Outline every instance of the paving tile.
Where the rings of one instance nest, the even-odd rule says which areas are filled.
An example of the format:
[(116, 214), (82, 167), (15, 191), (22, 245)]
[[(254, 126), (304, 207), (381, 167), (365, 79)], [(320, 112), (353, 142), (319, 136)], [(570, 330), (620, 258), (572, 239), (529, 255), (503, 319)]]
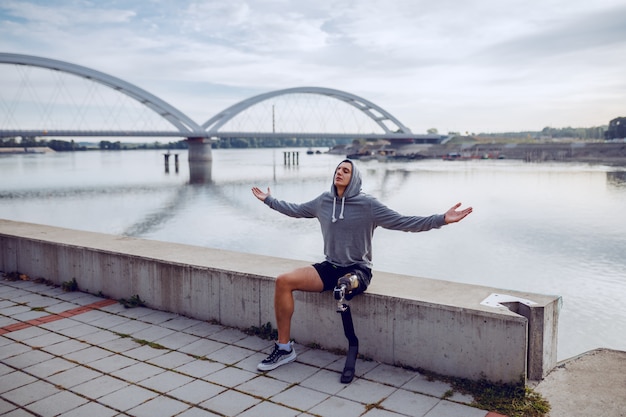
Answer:
[(17, 407), (10, 403), (0, 398), (0, 415), (4, 416), (6, 415), (11, 411), (15, 410)]
[[(58, 332), (64, 329), (69, 328), (76, 326), (78, 322), (77, 322), (71, 318), (64, 318), (59, 320), (51, 322), (40, 324), (39, 327), (55, 332)], [(71, 307), (74, 308), (75, 306)]]
[(68, 337), (73, 338), (79, 338), (87, 334), (96, 332), (101, 330), (96, 327), (85, 324), (77, 324), (79, 325), (74, 325), (62, 329), (58, 329), (57, 332)]
[(211, 411), (228, 416), (236, 416), (246, 410), (261, 402), (262, 401), (251, 396), (234, 391), (229, 390), (200, 404), (203, 407)]
[(147, 362), (166, 369), (173, 369), (194, 360), (194, 358), (186, 354), (174, 351), (170, 351), (164, 354), (148, 360)]
[(39, 378), (46, 378), (54, 374), (65, 371), (72, 368), (76, 366), (76, 364), (59, 357), (53, 357), (50, 359), (31, 366), (24, 368), (23, 370), (28, 373)]
[[(365, 417), (406, 417), (405, 415), (378, 408), (373, 408), (369, 410), (362, 416)], [(457, 416), (460, 417), (464, 417), (462, 416)]]
[(291, 384), (261, 375), (257, 376), (257, 377), (237, 386), (237, 390), (251, 395), (266, 398), (271, 397), (287, 389)]
[(48, 353), (44, 352), (40, 350), (34, 350), (29, 348), (29, 351), (4, 359), (3, 362), (7, 365), (11, 366), (17, 369), (23, 369), (29, 366), (31, 366), (51, 359), (55, 357)]
[(253, 354), (254, 352), (247, 349), (242, 348), (234, 346), (229, 346), (216, 351), (206, 356), (207, 359), (230, 365), (234, 364), (240, 361)]
[(241, 384), (255, 377), (257, 375), (251, 372), (239, 369), (232, 367), (227, 367), (219, 371), (213, 373), (204, 378), (205, 380), (227, 387), (231, 388)]
[(51, 384), (41, 380), (37, 380), (29, 384), (24, 385), (7, 392), (2, 393), (2, 397), (7, 400), (19, 405), (24, 406), (62, 391)]
[[(97, 310), (91, 310), (72, 316), (72, 319), (78, 322), (89, 324), (96, 327), (103, 328), (108, 328), (105, 326), (95, 323), (99, 320), (103, 319), (103, 315), (107, 314)], [(115, 316), (109, 315), (112, 319), (116, 321), (125, 320), (124, 318), (118, 318)]]
[(8, 358), (25, 353), (33, 349), (29, 346), (24, 345), (17, 343), (12, 343), (3, 346), (0, 350), (0, 360), (6, 361)]
[(81, 384), (72, 387), (72, 391), (91, 399), (97, 399), (103, 396), (124, 388), (130, 385), (126, 382), (106, 375), (102, 375)]
[(165, 354), (170, 351), (163, 349), (158, 349), (145, 345), (137, 345), (135, 346), (139, 346), (134, 349), (128, 350), (124, 352), (124, 355), (141, 361), (149, 360), (154, 358)]
[(148, 327), (136, 332), (131, 333), (132, 337), (142, 340), (153, 342), (157, 340), (165, 337), (174, 333), (176, 333), (173, 330), (160, 327), (153, 324)]
[(58, 301), (56, 304), (46, 307), (46, 311), (53, 314), (57, 314), (63, 312), (76, 308), (75, 304), (64, 301), (60, 301), (56, 300)]
[(373, 382), (363, 379), (356, 379), (351, 383), (344, 386), (346, 387), (336, 394), (339, 397), (345, 398), (353, 401), (357, 401), (366, 404), (375, 404), (388, 397), (397, 390), (397, 388), (382, 384)]
[(161, 323), (161, 326), (174, 330), (178, 331), (182, 331), (185, 329), (192, 327), (198, 323), (198, 320), (193, 319), (186, 317), (180, 316)]
[(314, 366), (323, 368), (328, 366), (334, 362), (340, 360), (342, 365), (342, 370), (345, 363), (345, 356), (340, 356), (336, 354), (319, 349), (311, 349), (303, 353), (298, 353), (298, 361), (307, 364)]
[(380, 404), (381, 408), (399, 413), (416, 417), (423, 417), (440, 401), (439, 399), (421, 394), (399, 389), (392, 394)]
[(191, 335), (178, 331), (178, 332), (168, 335), (163, 338), (158, 339), (154, 342), (169, 349), (176, 350), (192, 343), (203, 340), (196, 336)]
[(454, 417), (458, 416), (469, 417), (485, 417), (487, 413), (486, 411), (464, 405), (458, 404), (448, 401), (441, 401), (430, 411), (423, 417)]
[(428, 380), (424, 375), (418, 374), (418, 375), (406, 383), (401, 388), (409, 391), (418, 392), (424, 394), (430, 395), (439, 398), (443, 398), (445, 394), (452, 389), (451, 385), (440, 381), (432, 380)]
[(47, 330), (43, 329), (36, 326), (32, 326), (19, 330), (4, 334), (7, 338), (18, 341), (24, 341), (36, 337), (37, 337), (51, 333)]
[(267, 350), (272, 349), (274, 345), (273, 341), (266, 340), (259, 337), (253, 336), (248, 336), (233, 343), (234, 345), (255, 351), (263, 351)]
[(136, 364), (111, 373), (111, 375), (131, 382), (137, 383), (144, 380), (160, 374), (166, 371), (159, 367), (142, 362), (135, 363)]
[(201, 380), (194, 380), (194, 381), (168, 392), (168, 395), (192, 404), (199, 404), (218, 395), (226, 390), (224, 387)]
[(405, 384), (415, 376), (416, 372), (408, 371), (404, 369), (384, 364), (380, 364), (363, 375), (364, 378), (378, 382), (380, 382), (397, 387), (400, 387)]
[(119, 334), (128, 335), (132, 335), (134, 334), (152, 327), (152, 325), (141, 321), (134, 320), (130, 320), (123, 323), (121, 323), (116, 326), (109, 328), (110, 331)]
[(31, 384), (38, 380), (34, 377), (26, 374), (20, 371), (15, 371), (13, 372), (7, 373), (2, 376), (2, 384), (0, 384), (0, 394), (10, 391), (23, 386)]
[(318, 415), (322, 417), (334, 417), (338, 416), (347, 417), (357, 417), (362, 415), (366, 410), (364, 405), (360, 403), (337, 397), (329, 397), (328, 399), (308, 410), (311, 414)]
[(189, 362), (174, 369), (177, 372), (190, 376), (197, 378), (202, 378), (207, 376), (224, 368), (226, 365), (217, 362), (197, 359), (191, 362)]
[(85, 404), (68, 412), (63, 414), (62, 417), (86, 417), (84, 416), (93, 417), (109, 417), (118, 416), (119, 412), (110, 408), (104, 406), (95, 402), (89, 402)]
[(12, 315), (12, 318), (21, 321), (25, 322), (31, 320), (37, 319), (49, 315), (48, 313), (44, 311), (43, 311), (32, 310), (21, 313)]
[(30, 307), (22, 305), (14, 305), (12, 306), (0, 309), (0, 314), (11, 317), (15, 315), (30, 311)]
[(153, 324), (160, 324), (167, 321), (180, 317), (179, 315), (162, 311), (151, 310), (150, 314), (145, 315), (141, 317), (141, 321)]
[(213, 413), (209, 411), (205, 410), (195, 407), (194, 407), (185, 411), (177, 416), (178, 417), (220, 417), (220, 415)]
[(85, 382), (99, 377), (101, 374), (95, 371), (80, 366), (76, 366), (65, 371), (52, 375), (48, 379), (49, 382), (59, 387), (68, 389)]
[(294, 417), (300, 415), (301, 411), (288, 408), (284, 406), (265, 401), (260, 403), (238, 415), (238, 417), (256, 417), (261, 416), (284, 417)]
[(198, 322), (198, 323), (186, 329), (185, 328), (185, 333), (191, 334), (200, 337), (207, 337), (224, 329), (224, 327), (220, 325), (208, 323), (209, 322)]
[(128, 318), (96, 310), (91, 312), (79, 315), (77, 318), (92, 315), (93, 312), (94, 320), (87, 322), (94, 326), (104, 329), (109, 329), (133, 321), (135, 321)]
[(101, 346), (103, 343), (120, 338), (118, 334), (112, 332), (106, 331), (100, 331), (84, 335), (79, 338), (80, 340), (90, 344), (95, 345)]
[(3, 363), (0, 362), (0, 376), (14, 372), (14, 368), (8, 366)]
[(334, 395), (345, 388), (345, 384), (340, 383), (340, 373), (322, 369), (300, 383), (301, 386), (313, 389), (327, 394)]
[(292, 383), (300, 383), (318, 372), (318, 368), (299, 363), (297, 361), (279, 367), (266, 373), (271, 377)]
[(47, 331), (39, 336), (32, 337), (24, 341), (24, 343), (30, 346), (37, 347), (43, 347), (69, 340), (67, 337), (48, 331)]
[(311, 389), (296, 385), (272, 397), (271, 401), (288, 406), (289, 407), (305, 411), (321, 403), (330, 397), (330, 395)]
[(56, 416), (58, 415), (74, 409), (88, 402), (88, 400), (68, 391), (60, 391), (55, 394), (37, 401), (28, 406), (28, 410), (43, 416)]
[(133, 385), (127, 387), (103, 396), (98, 399), (98, 402), (105, 405), (118, 410), (126, 411), (160, 395), (145, 388)]
[(183, 375), (172, 372), (164, 372), (139, 382), (140, 385), (157, 391), (162, 393), (166, 393), (189, 383), (193, 381), (194, 379)]
[[(380, 364), (377, 362), (367, 360), (357, 359), (355, 366), (355, 377), (361, 378), (366, 374), (377, 367)], [(337, 372), (341, 374), (344, 368), (346, 359), (344, 357), (332, 363), (327, 366), (326, 368)]]
[(105, 373), (111, 373), (115, 371), (119, 370), (138, 363), (138, 361), (134, 359), (125, 357), (120, 355), (112, 355), (89, 363), (90, 367)]
[(187, 404), (179, 401), (162, 396), (159, 396), (128, 411), (129, 414), (135, 417), (173, 416), (176, 415), (190, 408)]
[(229, 344), (233, 344), (240, 340), (241, 340), (247, 337), (247, 335), (238, 329), (224, 328), (223, 329), (210, 335), (209, 337), (211, 340), (215, 340), (224, 343)]
[(41, 349), (52, 354), (60, 356), (63, 356), (86, 349), (90, 347), (90, 345), (73, 339), (67, 339), (67, 340), (48, 346), (43, 346)]
[(70, 353), (64, 356), (66, 359), (73, 360), (81, 364), (87, 364), (101, 359), (112, 355), (112, 352), (110, 352), (95, 346), (92, 346), (85, 349), (75, 352)]
[(118, 314), (125, 317), (133, 319), (138, 319), (148, 315), (153, 314), (154, 310), (144, 307), (126, 308), (120, 304), (116, 304), (118, 305), (113, 305), (103, 308), (103, 310), (110, 311), (114, 311)]
[(118, 337), (117, 338), (101, 343), (100, 347), (107, 350), (119, 353), (124, 353), (129, 350), (136, 349), (139, 345), (132, 338), (126, 337)]
[(179, 351), (192, 355), (201, 357), (205, 357), (216, 351), (228, 346), (227, 344), (203, 338), (198, 340), (180, 348)]

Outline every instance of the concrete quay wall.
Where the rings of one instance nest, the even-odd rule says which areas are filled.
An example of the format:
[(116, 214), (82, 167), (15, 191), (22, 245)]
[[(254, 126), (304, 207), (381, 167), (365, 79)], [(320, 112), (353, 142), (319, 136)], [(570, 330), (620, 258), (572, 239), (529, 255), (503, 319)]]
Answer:
[[(561, 297), (526, 293), (374, 271), (373, 282), (366, 293), (350, 301), (356, 333), (360, 341), (360, 353), (382, 363), (419, 368), (449, 376), (516, 383), (521, 379), (540, 380), (556, 365), (557, 328)], [(75, 278), (80, 290), (117, 299), (139, 296), (149, 307), (204, 320), (214, 320), (224, 325), (244, 329), (270, 322), (275, 327), (273, 307), (274, 277), (282, 272), (309, 264), (305, 262), (177, 244), (4, 220), (0, 220), (0, 271), (25, 273), (32, 278), (42, 277), (60, 285)], [(348, 349), (333, 293), (297, 293), (292, 327), (292, 338), (303, 344), (315, 343), (326, 349)]]

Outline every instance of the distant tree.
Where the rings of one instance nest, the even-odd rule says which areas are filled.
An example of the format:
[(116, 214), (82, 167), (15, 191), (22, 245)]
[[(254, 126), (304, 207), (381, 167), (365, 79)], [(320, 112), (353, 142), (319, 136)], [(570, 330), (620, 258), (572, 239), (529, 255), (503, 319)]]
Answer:
[(427, 133), (430, 134), (438, 134), (438, 129), (434, 128), (431, 128), (427, 130)]

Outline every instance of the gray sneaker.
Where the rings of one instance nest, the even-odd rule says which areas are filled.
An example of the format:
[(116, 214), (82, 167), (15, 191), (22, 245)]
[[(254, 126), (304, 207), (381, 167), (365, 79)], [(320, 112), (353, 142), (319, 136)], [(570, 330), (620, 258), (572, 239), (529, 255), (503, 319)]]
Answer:
[(291, 341), (291, 351), (286, 351), (279, 348), (278, 344), (276, 344), (272, 353), (256, 367), (261, 371), (267, 371), (272, 370), (280, 366), (291, 362), (295, 360), (297, 356), (295, 349)]

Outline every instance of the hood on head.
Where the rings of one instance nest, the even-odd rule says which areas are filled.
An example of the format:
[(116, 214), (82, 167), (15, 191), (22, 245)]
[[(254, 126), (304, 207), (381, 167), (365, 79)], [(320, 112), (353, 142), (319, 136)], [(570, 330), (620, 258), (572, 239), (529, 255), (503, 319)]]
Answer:
[(360, 172), (355, 164), (350, 159), (345, 159), (338, 164), (333, 174), (331, 185), (331, 193), (334, 197), (338, 197), (334, 183), (334, 179), (336, 171), (338, 166), (345, 162), (351, 163), (352, 167), (352, 175), (350, 181), (343, 194), (343, 198), (349, 198), (358, 195), (361, 191), (362, 181)]

